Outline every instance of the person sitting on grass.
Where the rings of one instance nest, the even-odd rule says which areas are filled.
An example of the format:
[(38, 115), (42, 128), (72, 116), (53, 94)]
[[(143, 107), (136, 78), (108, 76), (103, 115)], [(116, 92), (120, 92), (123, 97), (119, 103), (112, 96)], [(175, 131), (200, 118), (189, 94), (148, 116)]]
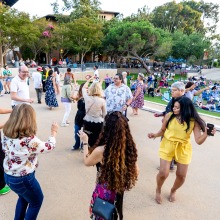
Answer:
[(196, 83), (192, 82), (188, 82), (185, 87), (186, 91), (185, 96), (192, 100), (194, 96), (197, 96), (201, 93), (206, 90), (207, 90), (211, 89), (209, 87), (205, 87), (205, 88), (199, 90), (195, 90), (195, 88), (197, 85)]

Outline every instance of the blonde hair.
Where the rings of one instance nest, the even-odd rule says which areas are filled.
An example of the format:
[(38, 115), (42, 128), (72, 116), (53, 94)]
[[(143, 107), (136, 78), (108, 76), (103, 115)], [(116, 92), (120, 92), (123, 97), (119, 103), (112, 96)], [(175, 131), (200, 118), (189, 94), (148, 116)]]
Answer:
[(4, 126), (3, 131), (5, 136), (15, 139), (17, 138), (28, 137), (35, 135), (37, 130), (36, 115), (35, 111), (34, 110), (30, 105), (26, 104), (22, 104), (15, 106), (8, 120)]
[(101, 86), (99, 82), (93, 82), (89, 88), (89, 90), (88, 95), (91, 96), (95, 96), (102, 97), (102, 90)]

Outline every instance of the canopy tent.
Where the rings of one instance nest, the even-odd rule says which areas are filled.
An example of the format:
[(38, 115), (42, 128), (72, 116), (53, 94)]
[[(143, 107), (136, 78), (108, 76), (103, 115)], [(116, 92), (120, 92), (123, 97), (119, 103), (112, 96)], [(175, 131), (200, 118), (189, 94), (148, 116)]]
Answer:
[(170, 57), (164, 62), (168, 62), (179, 63), (186, 63), (186, 60), (182, 58), (178, 58), (176, 59), (172, 57)]

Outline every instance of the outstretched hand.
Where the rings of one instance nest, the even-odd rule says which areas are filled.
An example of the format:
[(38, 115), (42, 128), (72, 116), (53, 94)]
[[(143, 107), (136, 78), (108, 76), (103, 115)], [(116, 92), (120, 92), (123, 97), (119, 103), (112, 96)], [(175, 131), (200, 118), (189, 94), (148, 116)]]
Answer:
[(152, 139), (153, 137), (155, 140), (156, 137), (154, 133), (148, 133), (148, 138)]

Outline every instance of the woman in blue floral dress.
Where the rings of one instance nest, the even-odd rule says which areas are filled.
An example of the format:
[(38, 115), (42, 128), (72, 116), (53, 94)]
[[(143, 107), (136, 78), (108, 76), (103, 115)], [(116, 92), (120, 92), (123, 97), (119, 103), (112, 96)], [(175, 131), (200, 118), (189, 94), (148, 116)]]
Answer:
[(144, 105), (144, 84), (143, 80), (144, 78), (144, 74), (140, 73), (139, 73), (137, 78), (138, 82), (135, 90), (133, 94), (133, 99), (130, 106), (131, 106), (133, 111), (132, 115), (138, 115), (138, 109), (143, 107)]
[(58, 107), (58, 103), (56, 97), (56, 92), (57, 94), (55, 83), (55, 79), (54, 75), (53, 70), (50, 70), (48, 74), (48, 78), (47, 78), (45, 87), (46, 91), (45, 96), (45, 102), (48, 107), (49, 105), (50, 110), (52, 110), (52, 108), (57, 107)]

